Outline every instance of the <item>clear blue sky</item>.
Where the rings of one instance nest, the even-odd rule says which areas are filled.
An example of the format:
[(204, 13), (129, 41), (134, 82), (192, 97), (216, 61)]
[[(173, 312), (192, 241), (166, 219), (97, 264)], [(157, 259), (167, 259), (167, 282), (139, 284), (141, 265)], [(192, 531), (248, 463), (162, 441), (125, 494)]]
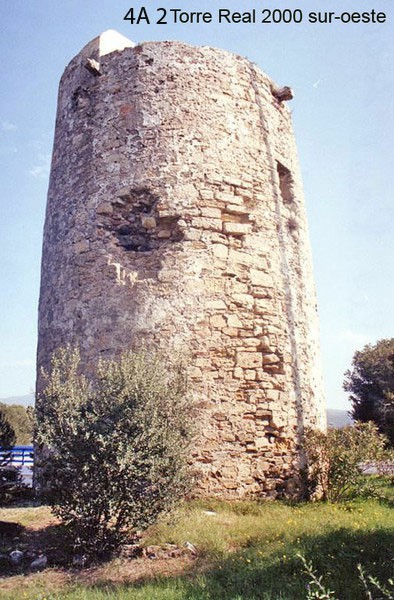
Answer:
[[(132, 2), (109, 0), (0, 0), (0, 83), (0, 200), (1, 206), (0, 229), (0, 398), (26, 394), (34, 388), (37, 309), (40, 269), (41, 243), (55, 115), (58, 81), (68, 61), (91, 39), (106, 29), (115, 29), (135, 41), (174, 39), (194, 44), (221, 47), (251, 59), (280, 84), (293, 86), (296, 98), (291, 103), (305, 188), (319, 302), (322, 352), (328, 407), (350, 408), (340, 386), (354, 351), (365, 344), (394, 334), (392, 317), (394, 282), (393, 200), (394, 178), (393, 126), (394, 118), (394, 7), (390, 0), (326, 0), (269, 0), (263, 3), (243, 0), (211, 1), (181, 0), (177, 3), (164, 0), (145, 2), (150, 15), (155, 16), (156, 7), (217, 11), (220, 7), (244, 11), (254, 8), (301, 8), (305, 19), (300, 24), (204, 24), (132, 25), (122, 20)], [(309, 11), (360, 11), (373, 9), (387, 13), (387, 22), (383, 24), (350, 24), (314, 25), (308, 22)]]

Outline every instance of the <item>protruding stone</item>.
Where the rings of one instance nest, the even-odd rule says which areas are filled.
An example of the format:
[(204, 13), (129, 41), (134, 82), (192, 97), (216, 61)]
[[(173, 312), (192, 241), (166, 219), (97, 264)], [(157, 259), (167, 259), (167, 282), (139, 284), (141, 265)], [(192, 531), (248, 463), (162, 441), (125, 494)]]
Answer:
[(252, 227), (248, 224), (239, 223), (231, 222), (224, 222), (223, 225), (223, 232), (234, 236), (243, 236), (250, 232)]
[(187, 551), (191, 553), (193, 557), (194, 556), (197, 556), (197, 549), (195, 545), (188, 541), (187, 541), (183, 544)]
[(30, 570), (33, 571), (40, 571), (45, 569), (49, 560), (45, 554), (40, 554), (36, 559), (31, 562), (30, 566)]
[(279, 88), (275, 86), (273, 86), (272, 91), (273, 96), (276, 98), (281, 102), (286, 101), (293, 99), (294, 95), (292, 90), (290, 87), (286, 86)]
[(22, 551), (18, 550), (13, 550), (15, 551), (10, 552), (9, 557), (10, 562), (13, 566), (17, 566), (21, 564), (24, 558), (24, 554)]
[(268, 364), (274, 364), (279, 362), (280, 361), (279, 357), (275, 354), (267, 354), (263, 355), (263, 362), (265, 365)]
[(221, 217), (221, 211), (219, 208), (207, 207), (202, 207), (201, 210), (201, 214), (203, 217), (207, 217), (216, 219), (220, 219)]
[(167, 239), (171, 237), (171, 231), (169, 230), (160, 230), (159, 232), (158, 230), (157, 237), (160, 239)]
[(141, 225), (146, 229), (153, 229), (156, 227), (157, 223), (156, 224), (156, 219), (152, 217), (147, 217), (143, 216), (141, 219)]
[(100, 71), (100, 63), (92, 58), (87, 58), (86, 61), (85, 66), (87, 70), (91, 73), (96, 76), (98, 76), (101, 74)]

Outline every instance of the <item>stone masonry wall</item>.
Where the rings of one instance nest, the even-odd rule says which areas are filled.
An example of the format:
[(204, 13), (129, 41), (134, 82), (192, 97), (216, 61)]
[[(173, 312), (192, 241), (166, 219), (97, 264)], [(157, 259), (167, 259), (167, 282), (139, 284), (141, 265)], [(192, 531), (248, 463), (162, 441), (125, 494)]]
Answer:
[[(188, 357), (190, 381), (199, 416), (199, 435), (191, 460), (201, 474), (200, 493), (235, 498), (250, 494), (274, 497), (280, 492), (294, 492), (300, 457), (298, 439), (305, 425), (324, 427), (325, 419), (319, 360), (317, 315), (305, 210), (289, 109), (272, 95), (272, 81), (248, 60), (221, 50), (173, 42), (145, 43), (100, 57), (96, 39), (69, 63), (60, 83), (57, 120), (44, 237), (39, 322), (38, 366), (46, 366), (56, 347), (78, 342), (86, 367), (99, 356), (112, 356), (144, 340), (161, 348), (179, 350)], [(96, 59), (100, 72), (86, 69), (86, 58)]]

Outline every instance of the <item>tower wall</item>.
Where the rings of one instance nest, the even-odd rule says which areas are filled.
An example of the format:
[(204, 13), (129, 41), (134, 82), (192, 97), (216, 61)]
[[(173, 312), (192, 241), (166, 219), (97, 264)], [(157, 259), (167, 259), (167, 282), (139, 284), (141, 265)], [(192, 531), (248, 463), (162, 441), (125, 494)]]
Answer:
[[(111, 357), (143, 341), (187, 356), (191, 391), (197, 407), (199, 435), (191, 459), (201, 474), (200, 488), (204, 494), (237, 497), (251, 493), (273, 496), (285, 489), (292, 490), (300, 458), (299, 437), (305, 425), (324, 427), (325, 417), (320, 372), (316, 304), (303, 195), (289, 110), (272, 95), (272, 81), (248, 60), (217, 49), (193, 47), (177, 42), (146, 43), (100, 56), (100, 39), (94, 40), (70, 62), (61, 80), (44, 237), (39, 318), (38, 366), (48, 366), (53, 350), (68, 343), (79, 344), (85, 369), (100, 356)], [(88, 58), (95, 60), (97, 69), (86, 68)]]

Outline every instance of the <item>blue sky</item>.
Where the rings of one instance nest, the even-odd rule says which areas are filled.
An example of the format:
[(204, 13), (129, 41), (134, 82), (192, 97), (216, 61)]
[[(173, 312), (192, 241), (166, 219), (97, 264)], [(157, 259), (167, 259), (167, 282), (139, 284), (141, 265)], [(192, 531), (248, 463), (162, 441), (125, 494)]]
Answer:
[[(251, 0), (204, 1), (181, 0), (177, 3), (162, 0), (144, 3), (152, 17), (158, 7), (217, 12), (218, 8), (246, 11), (255, 8), (298, 8), (303, 10), (303, 22), (298, 24), (205, 24), (131, 25), (122, 19), (132, 2), (111, 0), (1, 0), (0, 79), (0, 204), (0, 398), (26, 394), (34, 388), (37, 310), (40, 270), (41, 243), (56, 106), (58, 81), (68, 61), (91, 39), (106, 29), (115, 29), (135, 41), (174, 39), (194, 44), (220, 47), (249, 58), (281, 85), (292, 85), (296, 96), (291, 104), (305, 189), (319, 303), (323, 363), (328, 407), (350, 408), (342, 388), (343, 373), (350, 364), (353, 352), (368, 343), (394, 334), (392, 315), (394, 283), (393, 262), (394, 248), (393, 225), (394, 153), (393, 149), (394, 95), (394, 8), (390, 0), (376, 0), (371, 4), (364, 1), (268, 0), (262, 4)], [(309, 11), (362, 11), (372, 9), (387, 13), (386, 23), (314, 25), (308, 22)]]

